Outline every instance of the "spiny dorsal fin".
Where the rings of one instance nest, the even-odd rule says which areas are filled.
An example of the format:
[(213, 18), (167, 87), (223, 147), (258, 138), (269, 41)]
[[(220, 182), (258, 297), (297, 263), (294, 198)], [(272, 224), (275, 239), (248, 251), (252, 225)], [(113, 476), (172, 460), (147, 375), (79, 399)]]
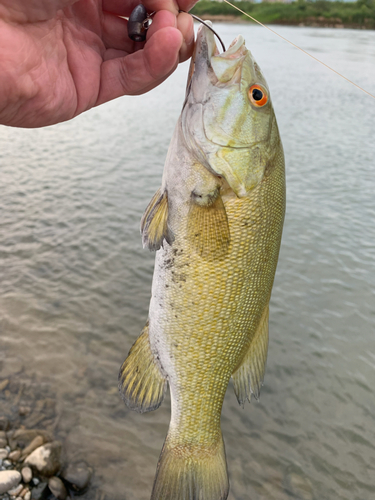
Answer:
[(262, 315), (258, 328), (250, 345), (240, 365), (232, 375), (235, 393), (240, 405), (244, 406), (246, 399), (250, 402), (252, 393), (256, 397), (254, 398), (259, 399), (261, 387), (263, 383), (267, 357), (268, 345), (268, 331), (269, 305), (267, 304)]
[(173, 241), (173, 236), (168, 226), (168, 198), (166, 189), (163, 193), (160, 188), (155, 194), (146, 209), (141, 221), (141, 230), (143, 247), (151, 250), (158, 250), (162, 245), (164, 240), (171, 244)]
[(209, 195), (202, 196), (193, 192), (191, 202), (188, 218), (188, 238), (200, 256), (205, 259), (219, 259), (224, 258), (227, 254), (230, 241), (230, 234), (227, 216), (224, 204), (218, 190)]
[(150, 347), (148, 333), (148, 322), (141, 334), (132, 347), (127, 358), (120, 369), (119, 376), (119, 389), (122, 397), (129, 408), (140, 413), (151, 411), (157, 409), (161, 404), (163, 399), (166, 386), (166, 380), (157, 365)]

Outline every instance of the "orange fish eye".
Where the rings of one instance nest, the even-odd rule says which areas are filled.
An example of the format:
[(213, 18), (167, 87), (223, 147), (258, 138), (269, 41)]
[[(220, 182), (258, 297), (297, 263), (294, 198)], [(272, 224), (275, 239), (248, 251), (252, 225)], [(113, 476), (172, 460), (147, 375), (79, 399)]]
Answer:
[(252, 104), (257, 107), (263, 107), (268, 101), (268, 96), (264, 88), (259, 85), (256, 84), (251, 86), (248, 92), (249, 98)]

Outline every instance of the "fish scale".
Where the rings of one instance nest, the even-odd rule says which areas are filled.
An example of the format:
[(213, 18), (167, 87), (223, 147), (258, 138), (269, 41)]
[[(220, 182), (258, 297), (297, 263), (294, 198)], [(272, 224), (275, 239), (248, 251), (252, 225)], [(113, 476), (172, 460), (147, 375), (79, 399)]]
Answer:
[(143, 243), (148, 249), (157, 249), (148, 322), (120, 370), (119, 388), (128, 406), (140, 412), (153, 410), (160, 406), (167, 381), (171, 392), (171, 422), (158, 465), (151, 500), (226, 500), (229, 486), (224, 446), (220, 426), (221, 409), (229, 381), (232, 376), (237, 399), (242, 406), (253, 394), (258, 398), (263, 379), (267, 355), (269, 302), (278, 258), (285, 208), (284, 156), (268, 88), (260, 70), (239, 35), (224, 54), (218, 54), (212, 33), (205, 26), (199, 30), (187, 87), (187, 96), (169, 148), (161, 186), (146, 209), (141, 225)]
[[(249, 213), (256, 214), (261, 206), (267, 206), (267, 198), (273, 197), (273, 183), (268, 182), (269, 189), (262, 184), (257, 187), (253, 197), (244, 199), (231, 199), (224, 204), (228, 217), (228, 223), (231, 230), (231, 243), (227, 257), (220, 265), (220, 274), (216, 273), (217, 262), (191, 261), (190, 257), (194, 251), (189, 248), (189, 242), (184, 234), (169, 248), (162, 251), (158, 260), (163, 261), (170, 259), (174, 248), (182, 248), (185, 242), (186, 250), (175, 261), (175, 268), (185, 267), (189, 260), (189, 270), (186, 274), (186, 281), (175, 283), (171, 270), (167, 271), (166, 278), (168, 288), (164, 300), (174, 302), (173, 310), (185, 311), (178, 318), (170, 317), (161, 327), (167, 340), (170, 354), (179, 368), (177, 378), (183, 381), (181, 390), (175, 389), (179, 404), (185, 408), (183, 417), (179, 422), (178, 439), (184, 439), (184, 433), (191, 434), (191, 428), (202, 442), (211, 441), (212, 434), (216, 434), (220, 419), (221, 407), (229, 380), (241, 357), (244, 346), (248, 344), (271, 292), (276, 259), (269, 255), (274, 240), (278, 251), (279, 231), (275, 232), (275, 228), (279, 227), (284, 214), (282, 188), (279, 195), (278, 204), (272, 203), (272, 225), (269, 217), (256, 216), (251, 231), (243, 232), (243, 225), (249, 218)], [(209, 386), (209, 391), (202, 391), (202, 370)], [(203, 398), (197, 402), (195, 396), (203, 393)], [(283, 177), (279, 175), (278, 184), (283, 185)], [(269, 269), (258, 272), (260, 266), (265, 266)], [(267, 237), (267, 232), (271, 237), (271, 243)], [(194, 407), (190, 402), (191, 397), (194, 401)], [(205, 425), (205, 418), (211, 423)], [(221, 368), (223, 361), (226, 366)], [(197, 302), (196, 297), (202, 297)], [(174, 346), (177, 341), (178, 349)], [(260, 289), (263, 293), (257, 294)]]

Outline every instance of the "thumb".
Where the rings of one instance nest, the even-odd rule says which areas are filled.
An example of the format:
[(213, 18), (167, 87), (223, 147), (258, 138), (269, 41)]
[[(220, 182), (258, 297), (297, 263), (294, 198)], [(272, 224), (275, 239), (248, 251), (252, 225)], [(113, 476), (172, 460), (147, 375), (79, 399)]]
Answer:
[(163, 81), (174, 71), (178, 64), (179, 52), (183, 42), (183, 38), (181, 33), (178, 29), (171, 27), (166, 27), (155, 32), (151, 38), (145, 43), (144, 48), (126, 56), (108, 60), (103, 63), (101, 69), (101, 85), (98, 99), (96, 104), (98, 105), (124, 95), (138, 95), (146, 92), (157, 86)]

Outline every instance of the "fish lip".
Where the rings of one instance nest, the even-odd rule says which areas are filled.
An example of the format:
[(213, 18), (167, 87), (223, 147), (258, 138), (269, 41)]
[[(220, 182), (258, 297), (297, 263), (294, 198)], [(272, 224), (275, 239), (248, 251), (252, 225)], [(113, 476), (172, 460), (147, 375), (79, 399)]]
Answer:
[[(210, 85), (215, 86), (221, 84), (220, 79), (220, 72), (225, 69), (226, 64), (233, 66), (240, 65), (246, 53), (249, 53), (245, 46), (245, 42), (241, 34), (236, 37), (226, 51), (220, 53), (217, 47), (214, 34), (206, 25), (201, 25), (198, 29), (194, 51), (191, 61), (187, 80), (186, 93), (183, 109), (184, 109), (189, 99), (192, 102), (201, 102), (202, 98), (202, 92), (199, 88), (207, 87), (207, 79)], [(214, 72), (218, 65), (219, 62), (220, 69), (218, 75)], [(205, 22), (211, 26), (213, 25), (210, 21)], [(230, 84), (228, 80), (225, 84)]]
[[(243, 49), (248, 50), (244, 47), (245, 41), (242, 35), (238, 35), (224, 52), (220, 52), (217, 46), (214, 33), (207, 27), (205, 25), (201, 25), (198, 29), (194, 53), (192, 57), (192, 63), (197, 64), (200, 60), (204, 60), (208, 66), (211, 66), (211, 61), (212, 57), (217, 56), (224, 59), (237, 59), (243, 56)], [(212, 21), (205, 21), (208, 25), (212, 27)]]

